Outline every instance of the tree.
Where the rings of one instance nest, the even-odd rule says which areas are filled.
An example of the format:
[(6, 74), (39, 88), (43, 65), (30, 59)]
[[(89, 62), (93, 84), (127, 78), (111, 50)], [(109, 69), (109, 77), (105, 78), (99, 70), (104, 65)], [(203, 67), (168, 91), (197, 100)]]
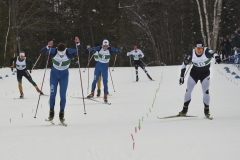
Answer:
[[(204, 41), (204, 44), (213, 49), (216, 49), (217, 39), (218, 39), (219, 27), (221, 19), (222, 4), (222, 0), (215, 0), (215, 1), (214, 5), (213, 2), (204, 0), (202, 2), (204, 3), (199, 3), (199, 0), (196, 0), (196, 1), (198, 8), (200, 22), (201, 28), (202, 37)], [(202, 15), (203, 13), (204, 17)]]

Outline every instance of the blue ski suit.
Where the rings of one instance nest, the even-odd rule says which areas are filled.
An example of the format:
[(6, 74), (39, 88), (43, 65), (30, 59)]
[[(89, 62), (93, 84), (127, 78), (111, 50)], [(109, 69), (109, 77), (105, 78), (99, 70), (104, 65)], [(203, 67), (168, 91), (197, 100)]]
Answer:
[(96, 46), (88, 49), (90, 53), (95, 52), (93, 51), (98, 51), (98, 61), (96, 65), (95, 64), (94, 79), (92, 83), (92, 90), (93, 94), (96, 87), (96, 84), (101, 73), (102, 73), (102, 76), (104, 88), (104, 94), (108, 94), (108, 84), (107, 86), (108, 78), (108, 67), (110, 58), (112, 53), (121, 53), (123, 52), (119, 49), (112, 47), (107, 47), (109, 48), (105, 50), (101, 47), (103, 46)]
[[(50, 109), (54, 109), (55, 103), (55, 99), (57, 91), (58, 83), (60, 86), (60, 109), (63, 110), (65, 109), (66, 101), (66, 95), (68, 84), (69, 70), (68, 72), (69, 64), (70, 66), (72, 56), (76, 54), (78, 50), (70, 48), (66, 48), (66, 53), (62, 58), (57, 52), (57, 48), (51, 48), (51, 49), (47, 46), (41, 49), (40, 53), (48, 55), (50, 50), (50, 54), (52, 58), (53, 66), (50, 73), (50, 99), (49, 103), (50, 105)], [(81, 44), (77, 45), (78, 49), (79, 52), (80, 50), (80, 45)]]

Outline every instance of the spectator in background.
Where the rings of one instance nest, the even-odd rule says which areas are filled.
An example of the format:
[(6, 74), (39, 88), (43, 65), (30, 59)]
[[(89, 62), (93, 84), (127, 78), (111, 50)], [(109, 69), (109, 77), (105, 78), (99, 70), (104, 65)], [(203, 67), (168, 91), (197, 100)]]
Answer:
[(231, 36), (233, 36), (233, 40), (232, 44), (234, 49), (236, 50), (237, 48), (240, 49), (240, 28), (239, 26), (237, 30), (235, 30), (235, 34), (233, 35)]
[(221, 45), (220, 45), (222, 41), (222, 37), (220, 36), (218, 40), (217, 52), (220, 56), (221, 52)]
[(222, 35), (220, 38), (219, 36), (220, 50), (222, 55), (222, 59), (223, 61), (226, 57), (226, 53), (225, 44), (225, 39)]
[(230, 42), (229, 41), (228, 36), (227, 36), (225, 37), (224, 38), (224, 43), (225, 55), (226, 59), (227, 57), (228, 59), (231, 54), (231, 49), (232, 47)]

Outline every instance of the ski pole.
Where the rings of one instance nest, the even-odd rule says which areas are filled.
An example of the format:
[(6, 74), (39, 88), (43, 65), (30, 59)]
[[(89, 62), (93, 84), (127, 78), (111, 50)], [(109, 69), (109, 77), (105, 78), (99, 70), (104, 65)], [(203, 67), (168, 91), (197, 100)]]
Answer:
[[(41, 92), (42, 90), (44, 81), (47, 67), (48, 65), (49, 57), (51, 52), (51, 48), (50, 47), (48, 56), (45, 69), (43, 78), (41, 86)], [(36, 110), (34, 118), (36, 118), (38, 108), (40, 99), (41, 93), (39, 93), (39, 96)]]
[(116, 62), (117, 55), (116, 53), (115, 58), (113, 68), (112, 72), (113, 71), (114, 71), (115, 62)]
[(85, 72), (86, 69), (89, 65), (91, 60), (94, 55), (95, 54), (93, 54), (88, 62), (88, 63), (83, 72)]
[(80, 67), (80, 63), (78, 50), (77, 43), (76, 46), (77, 53), (79, 68), (80, 79), (82, 94), (83, 100), (84, 110), (84, 114), (88, 114), (86, 113), (85, 104), (85, 100), (83, 90), (82, 79)]
[(134, 83), (133, 79), (132, 66), (131, 55), (130, 57), (130, 62), (131, 70), (132, 80)]
[(112, 78), (110, 67), (109, 66), (109, 70), (112, 83), (114, 92), (115, 92), (115, 90)]
[(192, 62), (184, 76), (184, 79), (185, 77), (192, 65)]
[[(140, 59), (140, 61), (146, 66), (144, 67), (148, 66), (147, 67), (149, 66), (147, 65)], [(150, 69), (152, 68), (149, 68), (154, 75), (155, 73)]]
[(233, 55), (231, 56), (230, 56), (224, 59), (221, 60), (224, 61), (232, 57), (234, 57), (234, 55)]
[(147, 66), (143, 61), (139, 58), (140, 61), (146, 66)]
[[(89, 94), (89, 64), (88, 67), (88, 83), (87, 94)], [(90, 57), (90, 53), (89, 51), (88, 60), (89, 62)]]
[(36, 65), (38, 61), (41, 56), (41, 54), (40, 54), (37, 60), (33, 66), (32, 69), (33, 70)]

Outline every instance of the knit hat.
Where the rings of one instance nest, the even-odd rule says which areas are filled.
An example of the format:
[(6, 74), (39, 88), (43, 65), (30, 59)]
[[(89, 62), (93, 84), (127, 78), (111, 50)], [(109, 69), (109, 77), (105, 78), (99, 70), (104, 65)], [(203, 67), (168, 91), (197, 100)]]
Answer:
[(105, 39), (105, 41), (104, 39), (102, 45), (108, 45), (109, 47), (109, 41)]

